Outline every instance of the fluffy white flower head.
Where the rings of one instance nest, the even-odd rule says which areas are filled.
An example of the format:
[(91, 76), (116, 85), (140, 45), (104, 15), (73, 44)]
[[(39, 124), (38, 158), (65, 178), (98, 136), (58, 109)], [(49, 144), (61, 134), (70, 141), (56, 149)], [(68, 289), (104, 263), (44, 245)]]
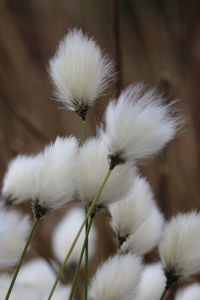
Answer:
[[(30, 300), (44, 300), (44, 295), (43, 295), (36, 289), (29, 285), (25, 284), (15, 284), (9, 298), (11, 300), (25, 300), (29, 299)], [(11, 282), (9, 277), (3, 276), (5, 277), (1, 277), (0, 284), (0, 299), (5, 299), (9, 287)]]
[(162, 293), (165, 288), (166, 283), (166, 279), (163, 271), (162, 266), (160, 263), (154, 263), (146, 266), (144, 269), (139, 283), (137, 296), (135, 300), (160, 300)]
[(55, 274), (46, 261), (40, 258), (38, 258), (30, 261), (23, 265), (21, 268), (17, 278), (17, 283), (22, 284), (27, 284), (31, 286), (39, 291), (44, 294), (48, 293), (53, 285), (55, 280)]
[(172, 105), (165, 105), (164, 100), (156, 91), (155, 89), (151, 89), (145, 92), (143, 84), (135, 84), (127, 88), (122, 92), (117, 101), (110, 102), (107, 108), (105, 116), (105, 122), (106, 126), (105, 131), (105, 139), (107, 142), (111, 156), (117, 157), (123, 161), (132, 161), (144, 159), (155, 154), (163, 148), (167, 142), (171, 140), (176, 135), (178, 120), (172, 117), (171, 113)]
[(129, 300), (133, 299), (139, 280), (142, 271), (142, 267), (140, 258), (135, 256), (132, 254), (128, 254), (124, 255), (117, 255), (110, 258), (101, 265), (98, 269), (92, 280), (91, 285), (89, 291), (89, 299), (92, 300), (123, 300), (121, 299)]
[(77, 147), (77, 143), (76, 139), (72, 137), (66, 138), (57, 137), (54, 143), (47, 146), (44, 150), (41, 164), (40, 169), (38, 173), (38, 177), (35, 195), (34, 208), (36, 210), (40, 207), (47, 210), (47, 212), (52, 209), (56, 208), (60, 206), (68, 201), (70, 201), (75, 191), (74, 172), (75, 163), (76, 159)]
[(192, 213), (179, 214), (171, 219), (166, 226), (164, 230), (163, 236), (160, 243), (159, 248), (160, 255), (165, 272), (168, 279), (174, 277), (174, 281), (177, 281), (179, 279), (185, 278), (193, 274), (200, 272), (200, 214), (196, 212), (190, 212)]
[(8, 168), (3, 180), (2, 195), (5, 200), (9, 203), (16, 202), (21, 202), (33, 198), (34, 192), (34, 178), (38, 171), (41, 159), (41, 155), (33, 156), (23, 155), (19, 155), (9, 163)]
[(0, 239), (1, 243), (0, 252), (0, 268), (8, 267), (13, 266), (17, 263), (24, 245), (30, 226), (29, 218), (16, 211), (9, 211), (1, 209), (0, 212)]
[(141, 255), (146, 253), (156, 246), (161, 236), (163, 227), (164, 221), (163, 217), (156, 205), (153, 198), (153, 194), (151, 190), (150, 186), (147, 181), (143, 178), (137, 176), (132, 187), (131, 191), (127, 197), (118, 202), (111, 204), (109, 208), (111, 215), (111, 225), (116, 234), (118, 241), (118, 246), (123, 252), (130, 251), (136, 254)]
[[(76, 187), (78, 191), (80, 198), (85, 204), (89, 204), (92, 200), (96, 194), (107, 173), (109, 168), (108, 155), (108, 151), (105, 145), (101, 139), (90, 139), (80, 148), (79, 154), (77, 158), (76, 170)], [(107, 206), (111, 203), (120, 200), (127, 195), (130, 189), (132, 184), (135, 177), (135, 169), (129, 165), (125, 164), (117, 167), (113, 170), (111, 175), (103, 190), (99, 199), (97, 203), (102, 205)]]
[[(64, 260), (78, 231), (84, 219), (84, 210), (80, 208), (73, 208), (66, 214), (56, 227), (53, 234), (52, 239), (52, 245), (54, 253), (57, 259), (62, 263)], [(78, 263), (82, 247), (85, 238), (85, 234), (86, 233), (82, 232), (71, 255), (69, 259), (68, 264), (73, 263)], [(89, 259), (94, 255), (96, 248), (95, 246), (97, 233), (95, 228), (93, 224), (89, 236)]]
[(49, 71), (56, 88), (56, 94), (59, 100), (63, 102), (71, 110), (75, 111), (80, 114), (85, 112), (83, 110), (91, 106), (94, 101), (105, 89), (112, 76), (112, 64), (102, 51), (95, 41), (80, 30), (76, 29), (71, 30), (60, 43), (57, 51), (54, 57), (51, 59)]
[(199, 300), (200, 298), (200, 284), (198, 283), (194, 283), (196, 284), (193, 284), (185, 288), (183, 288), (180, 290), (178, 292), (175, 298), (175, 300)]

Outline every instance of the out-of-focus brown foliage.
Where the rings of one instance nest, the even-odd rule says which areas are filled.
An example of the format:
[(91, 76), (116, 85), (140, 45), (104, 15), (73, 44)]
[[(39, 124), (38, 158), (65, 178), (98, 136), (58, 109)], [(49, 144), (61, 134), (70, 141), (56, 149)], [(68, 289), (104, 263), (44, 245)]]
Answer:
[[(177, 105), (182, 114), (187, 118), (185, 128), (177, 139), (172, 142), (159, 156), (149, 161), (141, 168), (151, 182), (160, 206), (168, 217), (180, 210), (188, 210), (194, 208), (200, 209), (200, 187), (199, 182), (200, 164), (200, 83), (200, 2), (196, 0), (187, 1), (171, 0), (68, 0), (0, 0), (0, 156), (0, 177), (2, 178), (8, 161), (19, 153), (37, 153), (49, 140), (53, 140), (58, 135), (64, 135), (73, 134), (80, 137), (81, 129), (79, 119), (75, 114), (60, 109), (59, 105), (52, 101), (52, 87), (47, 72), (48, 60), (54, 53), (59, 41), (67, 31), (69, 27), (77, 26), (93, 35), (102, 46), (116, 61), (119, 76), (108, 93), (113, 96), (130, 83), (139, 80), (158, 86), (170, 101), (175, 98), (180, 99)], [(64, 210), (60, 209), (45, 220), (35, 235), (31, 255), (46, 255), (48, 248), (48, 258), (52, 256), (49, 237), (53, 227), (63, 215)], [(114, 248), (112, 241), (112, 236), (107, 227), (98, 226), (100, 235), (97, 255), (90, 267), (94, 271), (98, 261), (105, 258)], [(109, 97), (105, 97), (96, 103), (89, 113), (90, 135), (94, 134), (94, 122), (100, 119)], [(100, 224), (105, 220), (105, 214), (100, 214), (95, 221)], [(27, 203), (22, 208), (30, 212), (29, 204)]]

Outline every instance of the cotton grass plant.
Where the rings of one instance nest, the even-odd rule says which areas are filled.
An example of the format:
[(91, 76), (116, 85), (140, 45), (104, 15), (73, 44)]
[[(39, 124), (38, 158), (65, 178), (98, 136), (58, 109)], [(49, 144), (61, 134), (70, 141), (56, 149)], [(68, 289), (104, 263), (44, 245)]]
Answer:
[[(71, 29), (60, 43), (55, 55), (50, 61), (48, 70), (55, 89), (55, 100), (62, 102), (67, 109), (78, 114), (82, 124), (83, 134), (80, 142), (74, 137), (58, 137), (36, 155), (19, 155), (9, 163), (3, 180), (2, 193), (4, 204), (0, 209), (0, 235), (2, 243), (0, 251), (0, 268), (16, 266), (14, 273), (10, 276), (3, 274), (0, 278), (0, 291), (1, 299), (15, 299), (51, 300), (74, 299), (75, 290), (80, 269), (84, 265), (84, 279), (83, 300), (163, 300), (171, 286), (192, 275), (200, 272), (200, 214), (196, 212), (180, 214), (166, 222), (157, 204), (149, 182), (140, 174), (139, 167), (140, 163), (157, 154), (176, 136), (181, 124), (180, 117), (174, 114), (175, 102), (166, 105), (166, 100), (155, 88), (148, 88), (142, 83), (133, 84), (123, 90), (118, 98), (109, 102), (95, 137), (89, 138), (87, 132), (87, 113), (94, 102), (106, 89), (113, 79), (113, 64), (109, 58), (94, 40), (79, 29)], [(31, 239), (41, 219), (66, 203), (74, 199), (75, 196), (79, 201), (79, 206), (67, 213), (54, 229), (52, 237), (52, 244), (59, 268), (51, 269), (53, 262), (48, 264), (43, 258), (23, 264), (26, 253), (31, 245)], [(116, 253), (101, 264), (90, 281), (88, 272), (90, 259), (95, 252), (96, 241), (99, 237), (95, 231), (94, 218), (102, 210), (107, 210), (110, 215), (110, 222), (116, 245)], [(33, 221), (31, 229), (28, 218), (8, 208), (11, 204), (30, 200), (33, 212)], [(158, 248), (161, 261), (147, 266), (143, 263), (143, 256), (150, 251)], [(63, 284), (63, 273), (70, 264), (74, 266), (73, 278), (70, 285)], [(194, 289), (194, 296), (198, 289)], [(16, 228), (14, 233), (12, 227)]]

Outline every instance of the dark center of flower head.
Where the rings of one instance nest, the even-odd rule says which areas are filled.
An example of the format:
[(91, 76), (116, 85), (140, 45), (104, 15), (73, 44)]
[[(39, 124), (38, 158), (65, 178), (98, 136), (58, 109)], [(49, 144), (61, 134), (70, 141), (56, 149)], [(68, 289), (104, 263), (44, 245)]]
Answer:
[(42, 206), (39, 204), (39, 200), (38, 199), (34, 201), (32, 207), (34, 214), (35, 218), (38, 220), (45, 216), (46, 215), (50, 212), (50, 209)]
[[(94, 218), (98, 212), (105, 208), (106, 207), (102, 204), (96, 204), (93, 209), (90, 215), (91, 218)], [(89, 204), (87, 209), (90, 207), (91, 203)]]
[(75, 111), (81, 118), (83, 122), (86, 118), (87, 113), (89, 108), (89, 106), (85, 104), (81, 104), (81, 105), (76, 103), (75, 106)]
[(171, 268), (165, 269), (165, 275), (167, 280), (166, 287), (168, 288), (179, 281), (181, 279), (181, 275), (177, 273), (176, 269), (173, 267), (169, 267)]
[(109, 169), (112, 170), (118, 165), (121, 164), (125, 163), (125, 161), (121, 156), (120, 154), (114, 154), (116, 155), (110, 154), (109, 157)]
[(125, 241), (126, 243), (128, 236), (128, 234), (127, 234), (123, 236), (119, 235), (118, 234), (117, 239), (118, 248), (119, 250), (124, 243)]
[(8, 197), (4, 198), (4, 205), (7, 206), (11, 206), (17, 199), (18, 198), (14, 198), (11, 196), (6, 196)]

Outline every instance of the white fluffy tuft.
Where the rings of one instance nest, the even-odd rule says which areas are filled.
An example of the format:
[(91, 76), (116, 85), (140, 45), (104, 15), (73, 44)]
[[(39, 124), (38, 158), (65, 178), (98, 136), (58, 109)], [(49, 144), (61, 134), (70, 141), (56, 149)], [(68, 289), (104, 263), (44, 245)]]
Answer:
[(143, 178), (137, 176), (134, 182), (133, 186), (129, 195), (125, 198), (118, 202), (111, 204), (109, 208), (111, 215), (111, 225), (117, 236), (119, 245), (120, 247), (120, 242), (125, 238), (124, 242), (121, 245), (121, 250), (127, 252), (125, 251), (130, 251), (136, 254), (141, 255), (146, 253), (156, 246), (161, 236), (163, 227), (164, 221), (163, 217), (156, 205), (153, 198), (153, 194), (151, 190), (150, 186), (147, 181)]
[(139, 280), (142, 271), (142, 267), (140, 258), (132, 254), (127, 254), (125, 255), (116, 255), (110, 258), (101, 265), (98, 269), (92, 280), (89, 291), (89, 300), (95, 300), (130, 300), (134, 297)]
[(64, 102), (67, 107), (71, 110), (76, 111), (85, 106), (91, 106), (94, 101), (106, 88), (112, 76), (113, 69), (112, 64), (102, 51), (95, 41), (91, 38), (83, 33), (82, 30), (72, 29), (60, 43), (57, 52), (50, 62), (49, 72), (56, 88), (56, 93), (58, 100)]
[[(84, 219), (84, 210), (80, 208), (73, 208), (67, 213), (56, 227), (53, 234), (52, 239), (52, 245), (54, 253), (56, 257), (62, 264), (70, 247)], [(71, 255), (69, 259), (68, 264), (72, 263), (76, 263), (78, 262), (85, 236), (84, 230), (82, 232)], [(96, 246), (96, 239), (97, 233), (95, 228), (93, 224), (89, 236), (89, 259), (94, 255), (96, 249), (95, 244)]]
[(13, 266), (17, 263), (23, 249), (28, 232), (30, 228), (30, 224), (29, 217), (25, 216), (20, 213), (16, 211), (7, 211), (0, 209), (0, 239), (1, 243), (0, 250), (0, 268), (8, 267)]
[(154, 263), (146, 266), (145, 267), (141, 276), (140, 282), (139, 283), (137, 297), (133, 299), (138, 300), (159, 300), (166, 285), (166, 280), (162, 267), (163, 266), (159, 263)]
[(121, 94), (118, 100), (110, 102), (107, 108), (105, 116), (105, 121), (106, 125), (104, 137), (108, 145), (110, 153), (115, 156), (120, 156), (122, 159), (130, 161), (145, 159), (155, 154), (163, 148), (167, 142), (171, 140), (176, 134), (178, 124), (178, 120), (171, 115), (172, 104), (168, 105), (164, 105), (164, 99), (157, 93), (155, 89), (151, 89), (145, 92), (143, 84), (135, 84), (125, 89)]
[(43, 207), (50, 210), (56, 208), (60, 206), (68, 201), (70, 201), (75, 191), (74, 171), (76, 159), (77, 149), (77, 141), (74, 137), (66, 138), (57, 137), (54, 143), (49, 145), (44, 149), (42, 161), (40, 168), (38, 172), (38, 178), (36, 187), (35, 200), (38, 200), (39, 204)]
[(171, 219), (166, 226), (159, 247), (160, 256), (162, 261), (163, 266), (166, 271), (172, 271), (180, 278), (184, 278), (196, 273), (200, 272), (200, 213), (194, 212), (190, 212), (192, 213), (179, 214)]
[[(76, 171), (76, 186), (81, 200), (86, 204), (90, 203), (94, 197), (105, 177), (107, 173), (109, 168), (108, 157), (108, 151), (105, 145), (101, 139), (89, 139), (81, 148), (79, 154), (77, 158)], [(135, 177), (135, 169), (129, 165), (125, 164), (116, 167), (113, 171), (100, 196), (98, 203), (106, 206), (113, 202), (117, 201), (126, 196), (130, 189), (133, 181)]]
[(195, 283), (191, 285), (186, 287), (179, 290), (176, 295), (175, 300), (199, 300), (200, 298), (200, 285), (199, 283)]
[[(9, 300), (28, 300), (26, 299), (33, 300), (43, 300), (45, 299), (43, 294), (39, 293), (41, 292), (31, 286), (26, 284), (15, 284), (11, 293)], [(5, 299), (8, 289), (10, 285), (11, 280), (9, 276), (1, 276), (0, 281), (0, 299)]]
[(30, 199), (32, 199), (35, 191), (34, 190), (33, 179), (38, 170), (41, 159), (41, 155), (33, 156), (19, 155), (9, 163), (8, 168), (3, 180), (2, 195), (5, 200), (9, 202), (21, 202)]

